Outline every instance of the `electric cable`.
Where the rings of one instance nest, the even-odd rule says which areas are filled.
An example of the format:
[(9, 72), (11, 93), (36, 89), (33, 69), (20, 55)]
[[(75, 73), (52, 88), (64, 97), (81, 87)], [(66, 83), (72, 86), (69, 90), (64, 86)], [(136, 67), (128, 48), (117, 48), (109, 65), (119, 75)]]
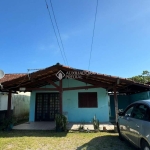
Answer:
[(91, 57), (93, 48), (93, 43), (94, 37), (95, 27), (97, 15), (98, 1), (99, 0), (97, 0), (96, 7), (95, 17), (94, 22), (93, 32), (91, 46), (90, 55), (89, 62), (88, 69), (89, 71), (91, 61)]
[(64, 56), (68, 66), (69, 66), (67, 58), (65, 52), (64, 47), (60, 33), (60, 32), (57, 22), (56, 18), (53, 7), (52, 2), (51, 0), (50, 0), (50, 4), (51, 6), (54, 19), (58, 33), (61, 44), (63, 51)]
[(64, 58), (63, 53), (61, 49), (57, 35), (55, 29), (52, 19), (50, 11), (46, 0), (45, 1), (46, 5), (50, 19), (54, 32), (55, 36), (57, 40), (57, 43), (61, 53), (64, 63), (66, 64), (66, 62)]

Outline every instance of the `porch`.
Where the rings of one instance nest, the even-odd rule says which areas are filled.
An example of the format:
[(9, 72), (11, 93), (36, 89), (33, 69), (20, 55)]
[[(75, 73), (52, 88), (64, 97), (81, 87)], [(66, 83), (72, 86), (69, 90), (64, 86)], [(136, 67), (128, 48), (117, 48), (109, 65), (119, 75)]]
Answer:
[[(28, 122), (18, 125), (14, 126), (13, 129), (16, 130), (54, 130), (55, 128), (55, 124), (54, 120), (53, 122), (46, 121), (48, 122), (43, 121), (45, 122), (40, 121), (42, 122)], [(93, 125), (92, 123), (82, 123), (76, 122), (78, 123), (69, 122), (67, 125), (67, 129), (70, 130), (74, 130), (74, 131), (78, 130), (80, 125), (84, 126), (85, 131), (86, 130), (88, 129), (90, 130), (94, 130)], [(108, 122), (107, 122), (100, 123), (100, 127), (99, 125), (101, 132), (104, 128), (104, 126), (107, 131), (115, 130), (114, 129), (114, 125), (112, 123)]]

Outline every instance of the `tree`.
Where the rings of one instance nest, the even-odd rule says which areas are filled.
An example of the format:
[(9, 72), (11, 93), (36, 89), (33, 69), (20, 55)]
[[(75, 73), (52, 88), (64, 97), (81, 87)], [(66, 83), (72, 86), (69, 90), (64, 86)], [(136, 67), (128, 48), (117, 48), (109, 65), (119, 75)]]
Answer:
[(144, 70), (141, 75), (134, 76), (128, 79), (135, 81), (135, 82), (144, 83), (144, 84), (150, 82), (150, 72), (146, 70)]

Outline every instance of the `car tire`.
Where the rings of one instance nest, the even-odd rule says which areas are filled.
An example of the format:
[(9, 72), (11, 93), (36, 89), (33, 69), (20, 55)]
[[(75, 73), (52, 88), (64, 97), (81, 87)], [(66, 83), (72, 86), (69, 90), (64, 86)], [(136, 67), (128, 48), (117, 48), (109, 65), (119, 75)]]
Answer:
[(120, 129), (118, 123), (117, 124), (117, 128), (119, 136), (119, 138), (122, 142), (124, 140), (122, 135), (120, 131)]
[(148, 143), (144, 140), (142, 140), (141, 145), (141, 150), (150, 150), (150, 147)]

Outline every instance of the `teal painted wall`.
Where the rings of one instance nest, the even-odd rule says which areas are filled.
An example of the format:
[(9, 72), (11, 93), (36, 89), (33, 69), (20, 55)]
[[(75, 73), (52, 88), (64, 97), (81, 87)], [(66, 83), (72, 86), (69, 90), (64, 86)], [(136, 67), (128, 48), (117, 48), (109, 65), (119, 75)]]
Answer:
[(35, 92), (32, 92), (30, 98), (30, 106), (29, 119), (30, 122), (33, 122), (35, 117)]
[[(109, 108), (108, 103), (109, 97), (105, 89), (101, 88), (93, 88), (95, 89), (81, 90), (76, 90), (64, 91), (63, 94), (63, 112), (67, 112), (68, 116), (68, 120), (71, 122), (91, 122), (92, 119), (95, 114), (96, 116), (100, 121), (101, 122), (109, 121)], [(98, 108), (78, 108), (78, 92), (97, 92), (98, 102)], [(29, 121), (34, 121), (35, 111), (35, 96), (37, 92), (43, 93), (39, 91), (35, 91), (31, 93), (30, 106), (30, 114)], [(70, 87), (83, 86), (87, 85), (83, 82), (77, 81), (78, 80), (68, 79), (64, 79), (63, 82), (63, 87)], [(46, 86), (43, 88), (50, 87), (54, 87), (52, 86)]]
[[(124, 109), (130, 104), (136, 101), (141, 100), (145, 100), (150, 99), (150, 91), (146, 91), (148, 92), (144, 92), (130, 95), (120, 95), (116, 96), (118, 97), (118, 108), (120, 109)], [(115, 117), (115, 110), (114, 101), (114, 97), (112, 94), (110, 97), (110, 104), (111, 116), (109, 117)]]
[[(81, 90), (77, 90), (67, 91), (63, 93), (63, 110), (64, 112), (68, 112), (68, 120), (71, 122), (90, 122), (95, 114), (99, 120), (103, 122), (105, 121), (109, 121), (109, 114), (108, 99), (108, 95), (105, 89), (101, 88), (94, 88), (96, 89)], [(78, 108), (78, 92), (97, 92), (98, 102), (98, 108)], [(70, 80), (70, 85), (83, 86), (85, 86), (85, 83), (73, 80)], [(64, 86), (68, 86), (66, 85), (64, 83)]]
[(150, 91), (146, 92), (144, 92), (131, 95), (130, 96), (130, 103), (132, 103), (139, 100), (145, 100), (150, 99)]
[[(130, 102), (129, 95), (119, 95), (117, 96), (118, 100), (118, 109), (124, 109), (128, 106)], [(110, 112), (110, 117), (115, 117), (115, 109), (114, 100), (114, 96), (112, 95), (110, 95), (110, 108), (111, 114)]]

